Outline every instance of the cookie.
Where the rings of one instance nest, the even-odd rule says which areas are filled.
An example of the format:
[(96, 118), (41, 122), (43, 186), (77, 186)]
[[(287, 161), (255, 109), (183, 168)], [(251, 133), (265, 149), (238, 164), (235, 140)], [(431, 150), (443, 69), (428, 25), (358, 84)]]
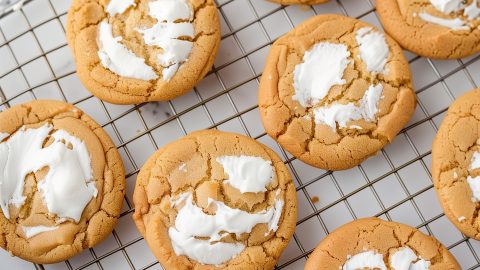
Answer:
[(437, 240), (412, 227), (398, 223), (385, 221), (378, 218), (367, 218), (354, 221), (342, 226), (331, 233), (316, 247), (306, 263), (305, 270), (336, 269), (350, 270), (365, 269), (378, 269), (382, 270), (393, 269), (397, 270), (422, 269), (461, 270), (460, 266), (450, 252)]
[(400, 47), (392, 39), (380, 32), (373, 26), (355, 19), (338, 15), (319, 15), (308, 20), (276, 41), (271, 48), (261, 80), (259, 94), (259, 109), (266, 132), (297, 158), (313, 166), (331, 170), (339, 170), (351, 168), (377, 152), (395, 137), (412, 116), (416, 103), (409, 67)]
[(303, 5), (309, 5), (320, 4), (328, 2), (330, 0), (270, 0), (271, 2), (275, 2), (284, 5), (292, 5), (296, 4)]
[(191, 90), (207, 73), (212, 67), (220, 42), (220, 25), (214, 0), (138, 0), (74, 0), (68, 13), (67, 26), (67, 40), (76, 60), (77, 72), (81, 81), (90, 92), (102, 100), (119, 104), (130, 104), (154, 101), (170, 100)]
[(478, 214), (480, 196), (480, 89), (476, 89), (458, 98), (450, 107), (442, 123), (434, 140), (432, 148), (432, 177), (437, 194), (445, 213), (454, 225), (467, 236), (480, 240), (480, 218)]
[(165, 269), (273, 269), (276, 262), (292, 236), (295, 229), (297, 212), (295, 187), (284, 163), (272, 150), (250, 138), (241, 135), (213, 130), (195, 132), (165, 146), (156, 152), (145, 164), (138, 175), (133, 199), (135, 206), (134, 221), (156, 257)]
[(480, 8), (476, 0), (383, 0), (376, 3), (377, 12), (384, 27), (386, 32), (394, 38), (402, 47), (419, 55), (432, 58), (443, 59), (456, 59), (471, 55), (480, 51)]
[(57, 101), (34, 101), (15, 106), (0, 113), (0, 209), (0, 229), (1, 233), (0, 246), (15, 256), (36, 263), (56, 263), (67, 259), (87, 248), (93, 247), (109, 235), (112, 231), (121, 212), (125, 190), (125, 176), (121, 158), (107, 133), (91, 118), (72, 105)]

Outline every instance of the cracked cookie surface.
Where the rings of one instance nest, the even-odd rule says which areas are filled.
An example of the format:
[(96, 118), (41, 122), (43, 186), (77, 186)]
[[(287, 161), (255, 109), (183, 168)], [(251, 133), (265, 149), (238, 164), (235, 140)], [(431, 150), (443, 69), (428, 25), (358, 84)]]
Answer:
[[(133, 217), (138, 229), (145, 238), (152, 251), (162, 265), (167, 269), (272, 269), (294, 232), (297, 217), (296, 192), (290, 175), (282, 160), (270, 149), (250, 138), (236, 134), (210, 130), (192, 133), (159, 149), (146, 163), (139, 173), (134, 193), (135, 213)], [(254, 163), (262, 166), (246, 168)], [(239, 173), (242, 177), (234, 177)], [(206, 254), (201, 252), (208, 249)]]
[[(220, 42), (220, 25), (214, 0), (139, 0), (135, 1), (103, 0), (74, 0), (68, 12), (67, 25), (67, 40), (76, 60), (78, 76), (87, 89), (100, 99), (117, 104), (130, 104), (154, 101), (170, 100), (191, 90), (207, 73), (212, 67)], [(127, 72), (118, 72), (123, 68), (138, 66), (144, 71), (134, 68)], [(102, 43), (101, 33), (107, 33), (104, 38), (110, 43)], [(185, 11), (185, 6), (191, 13)], [(124, 60), (123, 65), (118, 64)]]
[[(461, 6), (459, 9), (451, 11), (447, 9), (439, 10), (432, 3), (441, 1), (429, 0), (383, 0), (376, 3), (377, 12), (384, 27), (386, 32), (394, 38), (400, 45), (406, 49), (422, 56), (440, 59), (456, 59), (468, 56), (480, 51), (480, 18), (470, 19), (463, 14), (464, 9)], [(447, 1), (442, 1), (448, 5), (451, 3), (456, 2), (467, 5), (478, 5), (476, 0), (461, 1), (457, 0), (451, 0)], [(440, 24), (431, 22), (437, 20)]]
[[(449, 251), (437, 240), (412, 227), (399, 223), (386, 221), (376, 218), (367, 218), (354, 221), (342, 226), (331, 233), (319, 244), (310, 256), (304, 270), (339, 269), (405, 269), (456, 270), (462, 269)], [(421, 265), (427, 268), (418, 267)], [(412, 268), (412, 265), (418, 266)]]
[[(57, 101), (35, 101), (10, 108), (0, 113), (0, 152), (8, 147), (9, 153), (0, 160), (1, 171), (0, 179), (5, 187), (1, 197), (2, 209), (7, 209), (0, 214), (0, 246), (15, 256), (36, 263), (54, 263), (66, 260), (85, 249), (93, 247), (108, 236), (113, 229), (120, 214), (125, 190), (125, 175), (121, 159), (113, 143), (105, 131), (91, 118), (75, 107), (66, 103)], [(90, 161), (84, 169), (91, 172), (88, 189), (93, 190), (91, 197), (84, 200), (75, 219), (71, 212), (77, 205), (77, 195), (85, 191), (86, 179), (73, 179), (81, 166), (70, 166), (69, 162), (77, 162), (83, 156)], [(43, 129), (48, 132), (39, 137), (37, 153), (41, 153), (35, 161), (33, 150), (22, 154), (14, 151), (25, 145), (29, 149), (35, 149), (31, 134)], [(20, 183), (22, 178), (23, 188), (19, 188), (17, 196), (23, 196), (23, 203), (18, 201), (4, 203), (12, 186)], [(21, 169), (26, 177), (18, 177), (18, 183), (14, 181), (15, 172)], [(44, 160), (49, 161), (33, 170), (24, 170)], [(62, 153), (60, 160), (56, 160), (57, 156), (50, 160), (52, 152)], [(73, 186), (68, 188), (69, 183), (79, 180), (84, 182)], [(24, 133), (31, 140), (16, 140)], [(75, 151), (80, 153), (72, 158)], [(85, 148), (76, 148), (83, 144)], [(70, 170), (61, 170), (62, 166)], [(68, 205), (64, 210), (61, 205)], [(8, 164), (14, 160), (15, 164)]]
[(480, 196), (478, 186), (480, 183), (479, 159), (480, 143), (480, 89), (476, 89), (458, 98), (450, 107), (440, 127), (433, 143), (432, 152), (432, 176), (437, 194), (445, 213), (454, 225), (466, 235), (476, 239), (480, 239), (480, 221), (479, 212), (480, 206), (479, 202)]
[[(375, 27), (355, 19), (337, 15), (321, 15), (308, 20), (276, 41), (271, 48), (261, 80), (259, 94), (259, 108), (263, 124), (268, 134), (297, 158), (313, 166), (333, 170), (347, 169), (357, 165), (370, 156), (374, 155), (386, 144), (391, 141), (409, 120), (415, 108), (416, 98), (412, 86), (410, 71), (401, 49), (395, 41), (377, 31)], [(332, 69), (340, 68), (341, 61), (345, 61), (343, 73), (339, 73), (336, 83), (321, 84), (325, 93), (314, 102), (305, 99), (296, 91), (295, 70), (304, 63), (304, 58), (308, 54), (312, 55), (316, 47), (323, 46), (345, 56), (344, 60), (331, 57), (332, 53), (325, 53), (323, 57), (331, 59), (331, 66), (326, 66), (322, 72), (318, 71), (317, 75), (313, 73), (312, 77), (321, 78)], [(377, 110), (370, 121), (361, 118), (351, 121), (335, 121), (328, 123), (315, 120), (320, 117), (315, 113), (327, 107), (348, 108), (359, 114), (366, 114), (358, 108), (370, 107), (362, 105), (364, 96), (368, 96), (369, 88), (382, 88), (381, 94), (374, 106)], [(366, 36), (365, 31), (384, 37), (383, 49), (388, 48), (384, 61), (361, 61), (362, 54), (357, 40)], [(380, 66), (384, 70), (379, 72), (370, 72)], [(332, 116), (337, 117), (341, 109)], [(313, 90), (321, 88), (316, 85)]]

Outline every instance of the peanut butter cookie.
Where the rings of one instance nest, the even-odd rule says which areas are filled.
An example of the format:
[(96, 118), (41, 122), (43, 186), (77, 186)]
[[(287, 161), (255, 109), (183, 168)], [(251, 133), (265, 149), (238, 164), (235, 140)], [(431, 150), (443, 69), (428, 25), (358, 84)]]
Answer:
[(432, 175), (436, 191), (445, 213), (452, 223), (467, 236), (480, 240), (480, 219), (479, 215), (480, 189), (480, 89), (476, 89), (458, 98), (450, 107), (448, 112), (441, 125), (433, 143), (432, 154)]
[(480, 51), (480, 9), (476, 0), (384, 0), (376, 2), (377, 11), (386, 32), (394, 38), (404, 48), (422, 56), (433, 58), (446, 59), (452, 59), (461, 58), (475, 53)]
[(276, 41), (271, 48), (260, 84), (259, 105), (263, 124), (268, 134), (296, 157), (310, 165), (329, 170), (341, 170), (355, 166), (376, 153), (392, 140), (408, 121), (414, 112), (416, 98), (412, 86), (410, 71), (401, 49), (396, 42), (369, 24), (351, 18), (338, 15), (321, 15), (308, 20)]
[(189, 91), (201, 80), (212, 67), (220, 41), (220, 25), (214, 0), (74, 0), (68, 14), (67, 38), (76, 60), (78, 75), (87, 89), (100, 99), (117, 104), (129, 104), (172, 99)]
[(433, 270), (461, 270), (460, 266), (450, 252), (439, 242), (434, 238), (426, 235), (414, 228), (399, 223), (386, 221), (376, 218), (367, 218), (351, 222), (337, 229), (330, 234), (321, 242), (310, 256), (304, 270), (325, 270), (335, 269), (352, 270), (363, 269), (398, 270), (402, 269)]
[(0, 215), (0, 246), (14, 255), (35, 263), (56, 263), (67, 259), (87, 248), (93, 247), (109, 235), (113, 229), (120, 214), (125, 190), (125, 177), (122, 162), (117, 150), (106, 132), (88, 116), (73, 106), (60, 101), (34, 101), (10, 108), (0, 113), (0, 205), (2, 213)]
[(297, 214), (295, 188), (285, 164), (272, 150), (250, 138), (240, 135), (212, 130), (195, 132), (161, 148), (147, 162), (139, 173), (134, 194), (135, 212), (133, 217), (138, 229), (145, 238), (155, 256), (165, 269), (272, 269), (294, 232)]

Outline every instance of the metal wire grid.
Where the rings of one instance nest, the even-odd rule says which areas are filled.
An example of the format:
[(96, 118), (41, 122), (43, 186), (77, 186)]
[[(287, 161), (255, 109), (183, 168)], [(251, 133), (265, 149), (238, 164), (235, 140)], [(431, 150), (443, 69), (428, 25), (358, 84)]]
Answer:
[[(478, 71), (480, 55), (448, 63), (449, 67), (444, 69), (443, 64), (409, 54), (410, 64), (421, 63), (414, 75), (423, 76), (423, 65), (428, 64), (436, 78), (427, 82), (417, 89), (419, 102), (415, 119), (402, 131), (397, 139), (405, 142), (413, 151), (414, 155), (398, 163), (394, 149), (389, 152), (387, 147), (377, 156), (356, 168), (365, 182), (350, 189), (345, 189), (345, 183), (337, 173), (308, 169), (270, 140), (263, 131), (252, 134), (246, 115), (256, 112), (257, 104), (240, 109), (232, 94), (235, 89), (251, 84), (257, 85), (261, 76), (250, 56), (267, 49), (275, 39), (265, 25), (265, 21), (274, 16), (283, 16), (291, 29), (298, 23), (292, 15), (293, 11), (312, 15), (322, 12), (325, 6), (305, 7), (295, 7), (275, 6), (264, 12), (259, 12), (258, 3), (263, 0), (217, 0), (223, 26), (222, 45), (228, 40), (235, 42), (240, 54), (214, 67), (208, 76), (217, 80), (221, 89), (209, 96), (202, 95), (202, 89), (195, 88), (192, 94), (196, 101), (179, 110), (175, 100), (170, 102), (122, 107), (119, 112), (110, 105), (97, 100), (89, 94), (71, 103), (79, 106), (91, 101), (97, 102), (107, 118), (102, 125), (113, 138), (127, 165), (127, 181), (131, 186), (146, 156), (162, 145), (155, 137), (155, 131), (172, 123), (177, 123), (183, 136), (189, 132), (184, 123), (192, 114), (201, 111), (208, 117), (208, 123), (204, 128), (219, 128), (235, 120), (240, 124), (241, 132), (270, 145), (280, 153), (295, 179), (300, 204), (300, 214), (295, 235), (276, 269), (301, 269), (307, 257), (314, 247), (301, 236), (304, 229), (311, 238), (322, 238), (343, 221), (337, 221), (334, 227), (330, 222), (332, 215), (325, 217), (326, 213), (340, 205), (346, 207), (350, 219), (362, 217), (353, 198), (364, 192), (370, 191), (380, 209), (371, 215), (392, 220), (393, 212), (410, 202), (414, 212), (408, 214), (417, 215), (420, 221), (412, 224), (427, 234), (434, 235), (447, 245), (465, 269), (480, 269), (480, 244), (462, 235), (455, 240), (443, 235), (452, 226), (441, 213), (426, 217), (419, 200), (426, 193), (431, 194), (433, 189), (429, 173), (430, 147), (419, 149), (418, 133), (428, 127), (435, 132), (448, 104), (444, 104), (432, 112), (428, 94), (422, 100), (422, 95), (441, 85), (451, 102), (458, 94), (458, 90), (450, 86), (460, 74), (472, 88), (478, 87), (478, 79), (471, 69)], [(63, 44), (46, 49), (42, 46), (41, 53), (25, 61), (20, 61), (12, 54), (16, 64), (2, 74), (0, 69), (0, 110), (21, 102), (42, 97), (36, 89), (52, 84), (60, 90), (57, 98), (68, 101), (66, 93), (68, 86), (61, 81), (74, 74), (74, 70), (58, 74), (58, 68), (52, 66), (49, 55), (61, 49), (69, 49)], [(154, 259), (140, 265), (131, 258), (132, 248), (144, 240), (138, 236), (124, 240), (118, 226), (108, 241), (113, 241), (116, 246), (105, 252), (91, 249), (81, 263), (72, 263), (73, 259), (57, 265), (33, 265), (37, 269), (112, 269), (112, 258), (124, 258), (126, 269), (162, 269)], [(5, 39), (0, 48), (12, 51), (12, 43), (31, 32), (36, 42), (41, 44), (35, 30), (53, 21), (62, 22), (63, 32), (67, 4), (52, 0), (28, 0), (25, 7), (35, 2), (48, 6), (56, 14), (32, 26), (25, 8), (16, 12), (27, 18), (28, 29)], [(352, 16), (350, 7), (357, 5), (369, 6), (353, 16), (377, 24), (374, 5), (370, 0), (338, 0), (331, 3), (339, 13)], [(41, 58), (45, 59), (53, 78), (45, 80), (38, 84), (30, 84), (28, 65)], [(403, 170), (418, 164), (428, 175), (429, 184), (412, 192), (410, 180), (401, 175)], [(241, 32), (254, 25), (259, 26), (266, 41), (246, 50), (239, 37)], [(239, 27), (233, 26), (227, 11), (231, 5), (248, 7), (255, 18)], [(232, 67), (239, 61), (245, 61), (252, 75), (232, 83), (222, 77), (222, 70)], [(331, 182), (339, 196), (319, 206), (316, 202), (314, 185)], [(26, 83), (25, 89), (7, 96), (3, 88), (2, 81), (14, 72), (20, 73)], [(401, 190), (390, 190), (390, 192), (402, 192), (406, 195), (393, 203), (385, 203), (386, 191), (379, 191), (378, 185), (384, 180), (393, 177)], [(217, 121), (208, 104), (225, 97), (234, 112), (229, 116)], [(142, 130), (125, 139), (118, 122), (136, 114)], [(153, 147), (139, 157), (129, 146), (145, 137)], [(367, 168), (369, 161), (375, 169), (379, 158), (389, 166), (375, 177), (371, 177), (371, 168)], [(134, 210), (130, 198), (125, 196), (126, 207), (120, 217), (131, 223), (130, 215)], [(166, 112), (161, 120), (155, 122), (147, 118), (146, 112), (156, 114), (156, 110)], [(2, 20), (16, 13), (10, 13), (0, 19), (0, 41), (5, 34)], [(12, 268), (25, 268), (27, 264), (15, 259)], [(304, 170), (314, 170), (315, 176), (309, 178), (304, 176)], [(6, 63), (0, 57), (0, 67)], [(437, 225), (440, 220), (444, 227)], [(310, 227), (311, 222), (318, 224)], [(436, 92), (434, 98), (439, 98)], [(128, 230), (134, 230), (132, 225)]]

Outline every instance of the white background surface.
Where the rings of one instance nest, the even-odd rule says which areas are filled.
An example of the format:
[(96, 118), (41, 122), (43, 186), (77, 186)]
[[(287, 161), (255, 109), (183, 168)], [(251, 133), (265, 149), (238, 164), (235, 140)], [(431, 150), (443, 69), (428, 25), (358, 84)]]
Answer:
[[(431, 142), (449, 104), (461, 94), (480, 85), (480, 66), (479, 55), (460, 60), (434, 61), (405, 52), (410, 61), (419, 103), (413, 119), (395, 141), (376, 156), (350, 170), (331, 173), (305, 165), (284, 151), (265, 133), (260, 121), (257, 106), (257, 86), (271, 42), (309, 17), (324, 13), (334, 13), (352, 16), (380, 27), (372, 0), (333, 0), (325, 5), (284, 7), (261, 0), (217, 0), (222, 18), (222, 44), (212, 72), (191, 92), (170, 102), (145, 104), (137, 106), (121, 106), (105, 103), (91, 96), (79, 82), (70, 50), (66, 45), (65, 34), (66, 12), (71, 2), (67, 0), (32, 0), (20, 10), (0, 19), (0, 98), (0, 110), (33, 99), (59, 99), (75, 104), (103, 125), (118, 147), (124, 162), (127, 174), (127, 192), (123, 213), (113, 234), (97, 247), (86, 251), (68, 261), (53, 265), (35, 265), (13, 257), (0, 250), (0, 269), (116, 269), (161, 269), (131, 220), (133, 209), (131, 198), (138, 170), (144, 162), (157, 148), (194, 130), (212, 128), (246, 134), (271, 147), (285, 160), (295, 179), (299, 204), (299, 218), (295, 235), (279, 261), (278, 269), (303, 269), (308, 254), (327, 234), (339, 226), (356, 218), (375, 216), (408, 224), (436, 237), (454, 254), (464, 269), (474, 269), (479, 267), (480, 242), (466, 238), (445, 218), (435, 196), (429, 171), (431, 156)], [(313, 197), (319, 197), (319, 202), (312, 203)]]

